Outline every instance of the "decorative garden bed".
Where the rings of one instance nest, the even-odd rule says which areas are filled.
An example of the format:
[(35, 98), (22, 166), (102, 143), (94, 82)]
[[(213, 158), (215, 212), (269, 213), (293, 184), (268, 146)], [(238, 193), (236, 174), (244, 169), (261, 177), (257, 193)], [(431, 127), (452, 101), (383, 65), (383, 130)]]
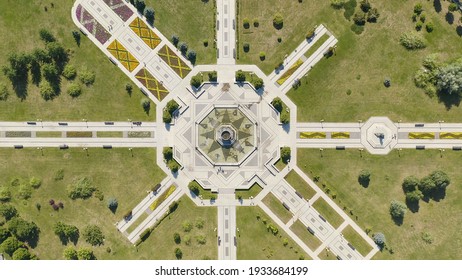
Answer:
[(187, 65), (186, 63), (182, 61), (182, 59), (177, 56), (175, 52), (165, 45), (159, 50), (158, 54), (175, 72), (182, 78), (183, 78), (188, 75), (191, 70)]
[(326, 133), (322, 132), (300, 132), (300, 138), (303, 139), (325, 139), (326, 137)]
[(123, 21), (127, 21), (133, 14), (133, 12), (129, 7), (125, 5), (123, 0), (102, 0), (123, 20)]
[(130, 28), (148, 45), (152, 50), (160, 44), (161, 40), (157, 34), (149, 27), (148, 27), (144, 21), (137, 17), (130, 25)]
[(78, 5), (76, 10), (76, 14), (77, 18), (82, 25), (84, 26), (87, 31), (91, 34), (102, 44), (106, 43), (109, 39), (111, 36), (109, 32), (90, 14), (87, 10), (80, 5)]
[(6, 131), (5, 133), (5, 137), (31, 137), (31, 132), (29, 131)]
[(167, 96), (169, 92), (158, 80), (154, 78), (150, 72), (145, 68), (143, 68), (135, 75), (136, 79), (142, 83), (159, 101), (161, 101)]
[(332, 132), (331, 134), (331, 138), (334, 139), (349, 139), (350, 137), (350, 133), (348, 132)]
[(408, 138), (411, 139), (435, 139), (435, 133), (427, 133), (423, 132), (421, 133), (409, 133)]

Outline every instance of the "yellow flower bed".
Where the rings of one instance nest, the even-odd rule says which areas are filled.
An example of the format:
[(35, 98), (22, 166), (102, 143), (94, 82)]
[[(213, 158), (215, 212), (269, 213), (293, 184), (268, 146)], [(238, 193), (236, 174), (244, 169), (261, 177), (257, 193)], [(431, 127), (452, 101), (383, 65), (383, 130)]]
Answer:
[(160, 44), (161, 40), (157, 34), (150, 28), (138, 17), (130, 24), (130, 28), (152, 49), (156, 47)]
[(325, 139), (326, 137), (326, 133), (322, 132), (301, 132), (300, 134), (300, 138), (303, 139)]
[(299, 59), (299, 60), (294, 63), (280, 78), (277, 82), (280, 86), (281, 85), (297, 70), (303, 63), (303, 61)]
[(453, 133), (449, 132), (442, 132), (441, 134), (440, 132), (440, 137), (438, 138), (443, 139), (462, 139), (462, 133), (454, 132)]
[(431, 132), (433, 133), (421, 132), (423, 133), (409, 133), (408, 138), (411, 139), (435, 139), (435, 133)]
[(334, 139), (349, 139), (350, 137), (350, 133), (348, 132), (332, 132), (331, 134), (331, 138)]
[(151, 204), (150, 209), (152, 211), (153, 211), (173, 193), (176, 189), (176, 188), (173, 184), (170, 188), (161, 195)]
[(124, 67), (131, 72), (139, 65), (139, 63), (136, 59), (119, 41), (115, 40), (107, 47), (107, 50), (116, 58), (117, 58)]

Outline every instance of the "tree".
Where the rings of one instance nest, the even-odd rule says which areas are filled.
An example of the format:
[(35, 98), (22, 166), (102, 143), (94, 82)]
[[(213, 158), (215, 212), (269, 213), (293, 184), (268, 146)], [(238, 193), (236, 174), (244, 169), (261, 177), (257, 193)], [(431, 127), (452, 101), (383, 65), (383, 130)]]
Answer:
[(362, 26), (363, 25), (366, 23), (366, 14), (364, 12), (360, 11), (358, 11), (358, 12), (354, 14), (353, 19), (356, 25)]
[(199, 87), (202, 83), (202, 79), (200, 75), (197, 75), (192, 77), (190, 82), (191, 86), (196, 87), (194, 88), (199, 88)]
[(92, 85), (95, 81), (95, 79), (96, 75), (94, 71), (87, 70), (86, 68), (85, 68), (81, 70), (79, 75), (81, 82), (87, 86)]
[(189, 61), (193, 64), (195, 64), (197, 54), (196, 53), (194, 50), (189, 50), (187, 54), (187, 57)]
[(125, 85), (125, 89), (130, 96), (133, 90), (133, 88), (132, 84), (128, 83)]
[(276, 13), (273, 18), (273, 26), (277, 29), (281, 29), (283, 26), (283, 18), (282, 14), (278, 13)]
[(188, 50), (188, 46), (186, 42), (180, 42), (179, 44), (179, 48), (181, 52), (183, 55), (186, 54), (187, 50)]
[(2, 187), (0, 187), (0, 202), (6, 202), (10, 200), (11, 198), (11, 193), (8, 187), (6, 186)]
[(439, 170), (433, 172), (429, 175), (435, 184), (435, 186), (437, 190), (445, 190), (446, 188), (450, 183), (450, 179), (448, 175), (444, 172)]
[(172, 35), (172, 39), (171, 39), (174, 46), (178, 46), (179, 40), (179, 39), (178, 35), (174, 35), (176, 34)]
[(179, 233), (175, 232), (173, 235), (174, 241), (176, 244), (180, 244), (181, 242), (181, 238)]
[(380, 14), (376, 8), (373, 8), (369, 10), (367, 14), (367, 21), (370, 22), (377, 22), (378, 17), (379, 19)]
[(17, 210), (16, 209), (13, 205), (7, 204), (0, 204), (0, 215), (4, 217), (6, 221), (8, 221), (17, 216), (18, 216)]
[(366, 13), (367, 12), (371, 9), (371, 5), (368, 0), (362, 0), (360, 3), (360, 7), (362, 11)]
[(373, 234), (373, 239), (376, 244), (381, 248), (383, 248), (386, 244), (386, 239), (384, 234), (380, 232)]
[(116, 210), (118, 206), (118, 202), (116, 198), (109, 198), (108, 201), (107, 206), (111, 211), (115, 212), (115, 210)]
[(81, 39), (81, 35), (79, 31), (77, 30), (73, 30), (72, 33), (74, 39), (77, 45), (80, 46)]
[(163, 150), (163, 156), (165, 160), (165, 161), (169, 161), (172, 160), (173, 156), (173, 151), (172, 147), (164, 147)]
[(40, 39), (46, 43), (55, 42), (56, 40), (56, 39), (53, 34), (49, 31), (45, 29), (40, 29), (39, 33)]
[(84, 177), (79, 179), (75, 181), (71, 184), (67, 186), (67, 188), (68, 194), (71, 199), (76, 199), (80, 198), (82, 199), (86, 199), (92, 196), (92, 194), (96, 191), (96, 187), (93, 185), (92, 181), (88, 178)]
[(54, 233), (59, 237), (62, 242), (62, 243), (67, 244), (68, 241), (70, 241), (74, 243), (74, 244), (77, 243), (79, 236), (80, 236), (79, 231), (77, 227), (73, 225), (69, 225), (62, 222), (57, 222), (53, 227)]
[(138, 11), (140, 14), (144, 14), (144, 11), (146, 7), (145, 1), (143, 0), (136, 0), (135, 2), (135, 6)]
[(77, 74), (77, 72), (75, 66), (70, 64), (67, 64), (64, 68), (62, 75), (67, 79), (70, 80), (75, 78)]
[(402, 220), (407, 210), (407, 206), (402, 202), (394, 200), (393, 200), (390, 205), (389, 211), (392, 218), (398, 220)]
[(370, 178), (371, 174), (370, 171), (366, 170), (361, 170), (358, 177), (358, 181), (360, 185), (364, 187), (368, 187), (370, 182)]
[(422, 49), (426, 47), (426, 44), (423, 38), (418, 35), (414, 32), (406, 32), (408, 33), (403, 33), (400, 37), (399, 41), (402, 46), (409, 50), (413, 50)]
[(170, 114), (172, 114), (179, 108), (179, 104), (174, 100), (173, 99), (169, 101), (166, 106), (167, 110)]
[(103, 245), (105, 237), (99, 227), (95, 225), (89, 225), (84, 228), (83, 232), (83, 236), (86, 242), (94, 246), (96, 246)]
[(56, 93), (54, 89), (48, 81), (45, 80), (40, 82), (39, 87), (40, 93), (43, 99), (47, 101), (52, 99), (55, 97)]
[(18, 194), (18, 198), (23, 199), (29, 199), (31, 197), (32, 193), (32, 189), (30, 185), (26, 184), (21, 184), (19, 187)]
[(403, 180), (402, 187), (404, 192), (406, 193), (415, 191), (418, 188), (420, 181), (417, 177), (413, 176), (408, 176)]
[(174, 252), (175, 252), (175, 256), (178, 260), (182, 259), (183, 254), (181, 249), (180, 248), (176, 248)]
[(40, 232), (40, 230), (37, 225), (33, 222), (29, 222), (21, 218), (17, 217), (16, 217), (12, 219), (7, 223), (8, 229), (9, 231), (21, 241), (26, 241), (31, 242), (29, 241), (37, 240)]
[(418, 14), (422, 13), (423, 9), (423, 7), (421, 3), (417, 3), (414, 7), (414, 13)]
[(150, 25), (153, 25), (154, 23), (155, 16), (155, 12), (153, 8), (152, 7), (148, 7), (145, 11), (145, 15), (146, 19)]
[(92, 250), (87, 248), (82, 248), (78, 250), (77, 255), (79, 260), (96, 260), (96, 258)]
[(419, 186), (419, 190), (425, 195), (428, 195), (436, 189), (436, 185), (435, 183), (430, 176), (427, 176), (421, 179)]
[(67, 90), (67, 92), (71, 97), (75, 98), (81, 95), (82, 91), (80, 84), (74, 82), (70, 84)]
[(430, 21), (426, 23), (425, 27), (427, 32), (431, 33), (434, 29), (434, 25), (433, 22)]
[[(0, 227), (0, 244), (2, 244), (7, 238), (11, 236), (11, 233), (8, 231), (9, 230), (3, 227)], [(1, 249), (1, 245), (0, 247)]]
[(264, 86), (264, 80), (259, 77), (255, 77), (252, 81), (252, 83), (256, 90), (258, 90)]
[(4, 83), (0, 83), (0, 101), (6, 101), (9, 95), (9, 93), (8, 89)]
[(14, 260), (29, 260), (31, 259), (31, 255), (27, 248), (19, 248), (13, 253), (12, 258)]
[(407, 192), (406, 195), (406, 202), (410, 203), (411, 204), (415, 204), (419, 202), (419, 200), (423, 198), (423, 195), (421, 191), (419, 190), (413, 190), (415, 191)]
[(454, 12), (457, 11), (457, 4), (455, 3), (450, 3), (448, 7), (448, 11), (450, 12)]
[(149, 99), (147, 98), (142, 98), (141, 101), (141, 105), (143, 109), (146, 113), (149, 113), (151, 104)]
[(237, 77), (235, 77), (237, 82), (244, 82), (246, 79), (244, 71), (240, 70), (238, 70), (235, 75)]
[(262, 52), (259, 53), (259, 57), (261, 61), (265, 60), (266, 56), (266, 53), (262, 51)]
[(275, 109), (279, 112), (282, 112), (283, 108), (283, 104), (282, 100), (278, 97), (277, 97), (273, 99), (271, 103)]
[(243, 47), (244, 52), (248, 52), (250, 49), (250, 44), (249, 43), (245, 43), (244, 42)]
[(68, 247), (64, 249), (63, 255), (66, 260), (77, 260), (78, 258), (78, 254), (75, 248), (73, 247)]
[(458, 95), (462, 94), (462, 60), (455, 61), (456, 62), (440, 68), (436, 76), (436, 84), (438, 91), (445, 94)]
[(209, 80), (212, 82), (216, 82), (217, 80), (217, 71), (212, 71), (208, 73)]
[(200, 194), (200, 188), (199, 184), (195, 181), (191, 181), (188, 185), (189, 190), (197, 196)]
[(250, 20), (248, 18), (244, 18), (243, 21), (243, 27), (246, 29), (250, 28)]
[(282, 147), (280, 152), (281, 160), (286, 164), (290, 161), (291, 155), (291, 148), (286, 146), (285, 146), (283, 147)]
[(10, 256), (12, 256), (15, 251), (22, 246), (23, 246), (23, 243), (19, 241), (16, 237), (12, 236), (9, 237), (1, 243), (0, 247), (1, 251), (2, 251)]
[(49, 55), (53, 61), (57, 64), (58, 68), (63, 69), (60, 66), (64, 67), (68, 60), (68, 54), (64, 47), (60, 44), (57, 42), (51, 42), (46, 45), (48, 52)]
[(29, 181), (30, 186), (35, 189), (39, 188), (41, 186), (42, 180), (39, 178), (35, 177), (31, 177)]
[(48, 81), (52, 83), (54, 83), (59, 80), (57, 79), (59, 78), (58, 69), (52, 64), (46, 64), (42, 66), (42, 70), (44, 78)]
[(178, 163), (174, 160), (172, 160), (168, 162), (168, 168), (174, 173), (178, 172), (178, 171), (180, 167)]

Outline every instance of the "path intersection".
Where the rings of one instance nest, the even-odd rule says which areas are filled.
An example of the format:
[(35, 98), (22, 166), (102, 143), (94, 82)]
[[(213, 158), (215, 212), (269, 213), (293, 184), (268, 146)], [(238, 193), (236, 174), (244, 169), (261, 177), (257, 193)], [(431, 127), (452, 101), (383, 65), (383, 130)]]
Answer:
[[(385, 117), (375, 117), (353, 123), (329, 123), (322, 121), (311, 123), (297, 123), (297, 107), (285, 95), (296, 81), (302, 78), (338, 41), (323, 24), (316, 28), (314, 37), (304, 41), (283, 61), (283, 67), (266, 76), (256, 65), (236, 65), (236, 5), (235, 0), (217, 0), (217, 65), (192, 65), (158, 29), (149, 25), (141, 15), (128, 3), (122, 0), (77, 0), (72, 10), (72, 18), (83, 33), (161, 109), (173, 98), (180, 106), (171, 124), (162, 123), (162, 110), (157, 110), (156, 122), (87, 122), (51, 122), (40, 120), (25, 122), (0, 122), (0, 147), (38, 147), (82, 148), (143, 147), (156, 148), (173, 147), (173, 157), (182, 166), (175, 175), (167, 168), (161, 153), (157, 153), (156, 163), (168, 174), (156, 192), (150, 192), (132, 211), (130, 219), (123, 219), (117, 223), (117, 229), (132, 243), (136, 243), (144, 230), (154, 225), (167, 211), (171, 203), (186, 194), (199, 207), (218, 207), (217, 245), (219, 259), (232, 260), (237, 258), (236, 206), (259, 207), (313, 259), (319, 259), (318, 255), (324, 250), (329, 250), (339, 259), (356, 260), (372, 258), (378, 249), (370, 237), (321, 189), (297, 165), (297, 148), (324, 148), (365, 150), (372, 154), (387, 154), (393, 149), (462, 149), (462, 125), (441, 122), (430, 124), (393, 122)], [(295, 172), (317, 193), (308, 200), (298, 193), (284, 178), (290, 172)], [(362, 255), (343, 236), (342, 231), (350, 225), (372, 248), (366, 255)], [(337, 229), (312, 206), (319, 199), (324, 200), (344, 220)], [(289, 228), (298, 221), (323, 244), (313, 251)], [(293, 217), (285, 223), (261, 200), (271, 192)], [(240, 69), (264, 79), (264, 87), (257, 90), (249, 83), (236, 83), (235, 74)], [(188, 183), (195, 179), (202, 187), (217, 194), (217, 199), (207, 200), (197, 197), (188, 190)], [(218, 78), (217, 82), (205, 82), (197, 89), (190, 85), (190, 77), (216, 70)], [(281, 124), (279, 112), (270, 104), (275, 97), (280, 97), (287, 106), (290, 116), (290, 124)], [(237, 200), (234, 191), (249, 189), (255, 182), (263, 188), (255, 198)], [(275, 165), (280, 158), (280, 149), (285, 146), (292, 147), (290, 163), (280, 171)], [(324, 33), (329, 38), (308, 57), (303, 56)], [(122, 138), (98, 137), (98, 132), (121, 131)], [(62, 133), (60, 138), (37, 137), (37, 132), (54, 132)], [(69, 132), (87, 132), (88, 138), (73, 138)], [(134, 230), (127, 231), (134, 223), (138, 224)], [(157, 205), (160, 197), (165, 198)]]

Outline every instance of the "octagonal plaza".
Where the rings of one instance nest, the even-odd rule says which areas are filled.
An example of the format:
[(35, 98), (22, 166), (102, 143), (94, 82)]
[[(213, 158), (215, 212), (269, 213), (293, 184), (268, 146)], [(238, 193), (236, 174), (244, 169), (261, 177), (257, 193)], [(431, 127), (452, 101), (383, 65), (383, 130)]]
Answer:
[(361, 144), (372, 154), (388, 154), (394, 147), (398, 143), (397, 134), (397, 127), (391, 120), (386, 117), (371, 117), (361, 128)]
[(175, 159), (184, 167), (183, 171), (192, 179), (196, 180), (206, 189), (216, 190), (220, 188), (247, 189), (255, 182), (266, 184), (269, 177), (279, 173), (272, 164), (279, 159), (280, 145), (277, 135), (282, 132), (277, 111), (270, 104), (267, 100), (260, 95), (249, 84), (205, 83), (199, 90), (178, 96), (181, 103), (180, 113), (171, 129), (174, 139), (173, 147)]

